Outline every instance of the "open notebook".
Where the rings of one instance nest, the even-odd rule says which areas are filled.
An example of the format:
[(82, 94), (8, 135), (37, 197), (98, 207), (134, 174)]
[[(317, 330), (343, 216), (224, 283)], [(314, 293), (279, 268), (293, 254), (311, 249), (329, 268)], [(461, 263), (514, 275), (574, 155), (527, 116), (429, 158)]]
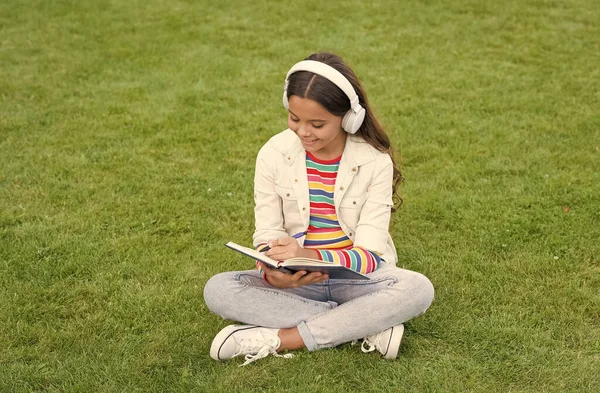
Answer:
[(298, 257), (288, 259), (284, 261), (278, 261), (268, 257), (262, 253), (250, 248), (239, 245), (233, 242), (229, 242), (224, 245), (242, 254), (247, 256), (288, 273), (291, 273), (302, 270), (312, 272), (320, 272), (328, 274), (330, 279), (341, 279), (368, 280), (370, 279), (365, 275), (337, 264), (331, 262), (314, 259)]

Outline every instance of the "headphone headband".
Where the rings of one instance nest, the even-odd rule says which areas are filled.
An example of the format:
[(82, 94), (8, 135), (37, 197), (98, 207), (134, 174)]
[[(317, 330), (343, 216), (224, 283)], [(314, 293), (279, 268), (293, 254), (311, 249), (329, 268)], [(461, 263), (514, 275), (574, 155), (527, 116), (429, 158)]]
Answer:
[(344, 117), (342, 124), (345, 131), (354, 134), (363, 122), (365, 115), (365, 111), (359, 103), (359, 98), (350, 82), (336, 69), (322, 62), (311, 60), (304, 60), (295, 64), (287, 73), (284, 88), (283, 103), (285, 108), (288, 109), (287, 89), (289, 84), (289, 78), (291, 74), (301, 71), (306, 71), (314, 73), (326, 78), (342, 90), (349, 99), (351, 108)]
[(351, 83), (336, 69), (322, 62), (311, 60), (305, 60), (297, 63), (290, 69), (286, 76), (286, 84), (285, 88), (286, 90), (289, 83), (289, 76), (294, 73), (300, 71), (306, 71), (314, 73), (324, 77), (329, 80), (341, 89), (346, 95), (350, 101), (351, 107), (354, 111), (359, 105), (359, 99)]

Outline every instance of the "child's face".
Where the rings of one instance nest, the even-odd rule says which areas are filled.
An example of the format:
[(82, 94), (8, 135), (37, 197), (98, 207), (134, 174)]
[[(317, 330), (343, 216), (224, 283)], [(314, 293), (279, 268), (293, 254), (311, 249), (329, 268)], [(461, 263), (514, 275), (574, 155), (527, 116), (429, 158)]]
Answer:
[(342, 117), (333, 115), (317, 102), (309, 99), (292, 95), (289, 99), (289, 104), (288, 127), (295, 132), (300, 139), (304, 149), (321, 159), (332, 159), (340, 156), (343, 152), (345, 144), (346, 134), (341, 127)]

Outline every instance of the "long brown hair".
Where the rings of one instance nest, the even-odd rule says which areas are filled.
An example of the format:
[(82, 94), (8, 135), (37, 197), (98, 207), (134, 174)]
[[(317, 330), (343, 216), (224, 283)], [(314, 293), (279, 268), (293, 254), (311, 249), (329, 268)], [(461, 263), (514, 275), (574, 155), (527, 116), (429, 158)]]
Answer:
[[(338, 56), (331, 53), (323, 52), (311, 55), (304, 60), (314, 60), (327, 64), (341, 73), (350, 82), (359, 98), (360, 105), (365, 109), (366, 113), (364, 121), (355, 135), (362, 137), (365, 141), (378, 150), (388, 154), (391, 158), (393, 165), (393, 195), (394, 205), (392, 212), (403, 203), (398, 193), (398, 186), (404, 180), (394, 158), (394, 152), (388, 136), (381, 125), (373, 114), (364, 89), (360, 81), (348, 65)], [(287, 96), (295, 95), (303, 98), (307, 98), (317, 102), (334, 115), (343, 116), (350, 108), (350, 101), (344, 92), (332, 82), (322, 76), (306, 71), (300, 71), (292, 74), (288, 79)]]

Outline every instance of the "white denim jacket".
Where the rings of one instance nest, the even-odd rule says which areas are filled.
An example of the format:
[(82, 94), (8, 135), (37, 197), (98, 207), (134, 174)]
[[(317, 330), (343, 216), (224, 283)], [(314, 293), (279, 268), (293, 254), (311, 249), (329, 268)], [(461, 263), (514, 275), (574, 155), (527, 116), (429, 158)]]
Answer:
[[(334, 190), (334, 203), (341, 228), (356, 246), (379, 253), (388, 264), (396, 265), (397, 257), (395, 247), (388, 231), (393, 202), (392, 197), (393, 165), (390, 156), (377, 150), (358, 136), (348, 135), (339, 167)], [(288, 129), (271, 138), (260, 150), (257, 157), (254, 184), (255, 214), (255, 230), (253, 241), (255, 247), (270, 240), (295, 234), (306, 230), (309, 225), (310, 212), (309, 191), (306, 169), (306, 153), (297, 135)], [(298, 242), (303, 245), (304, 237)]]

